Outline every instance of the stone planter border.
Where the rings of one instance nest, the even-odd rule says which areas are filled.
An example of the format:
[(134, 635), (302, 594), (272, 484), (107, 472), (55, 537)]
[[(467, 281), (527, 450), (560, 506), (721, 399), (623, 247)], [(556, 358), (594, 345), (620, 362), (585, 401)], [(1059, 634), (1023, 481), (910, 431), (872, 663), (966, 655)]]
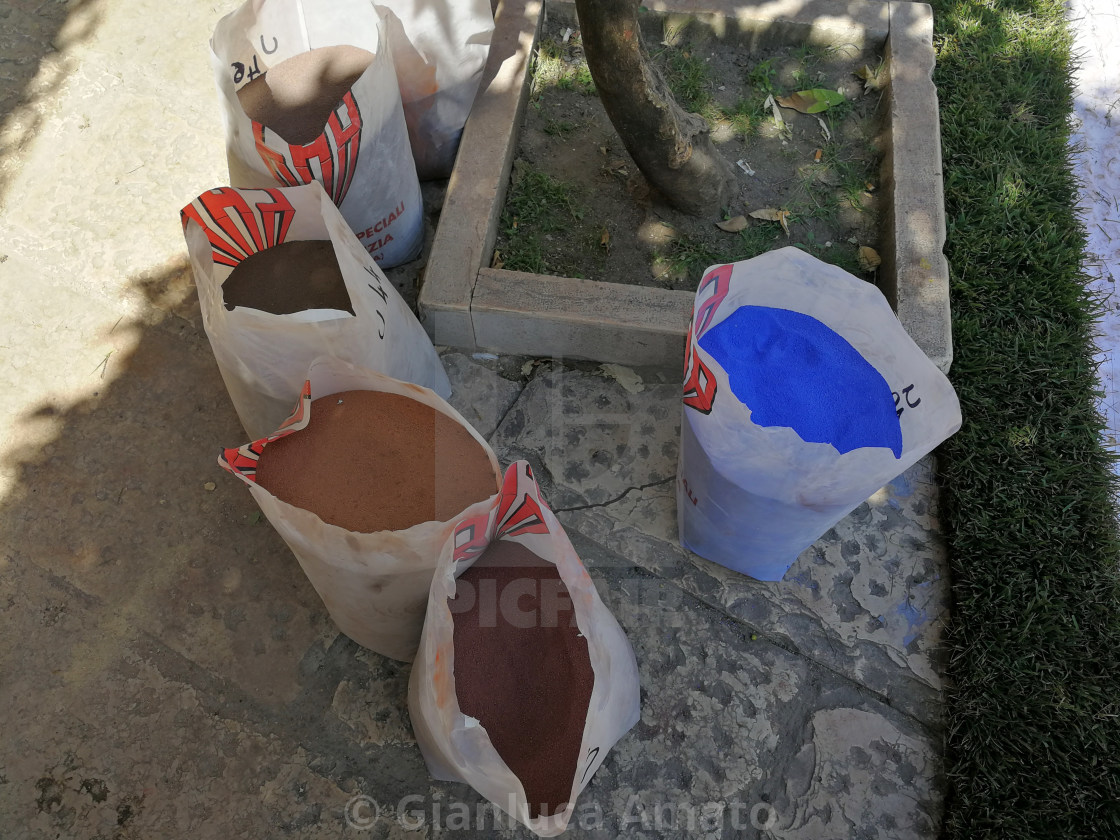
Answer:
[[(632, 365), (680, 365), (693, 301), (692, 293), (488, 268), (528, 93), (528, 70), (544, 11), (540, 0), (504, 0), (498, 8), (490, 58), (449, 185), (419, 295), (422, 321), (435, 342), (468, 350), (583, 359)], [(661, 0), (645, 4), (654, 12), (688, 16), (708, 24), (718, 38), (732, 38), (749, 48), (798, 43), (848, 44), (881, 48), (892, 79), (886, 90), (886, 137), (880, 187), (884, 194), (879, 284), (910, 336), (944, 372), (952, 361), (948, 269), (943, 253), (945, 226), (937, 95), (933, 83), (932, 9), (927, 4), (904, 1), (773, 0), (748, 6), (722, 0)], [(548, 13), (575, 21), (574, 4), (549, 0)]]

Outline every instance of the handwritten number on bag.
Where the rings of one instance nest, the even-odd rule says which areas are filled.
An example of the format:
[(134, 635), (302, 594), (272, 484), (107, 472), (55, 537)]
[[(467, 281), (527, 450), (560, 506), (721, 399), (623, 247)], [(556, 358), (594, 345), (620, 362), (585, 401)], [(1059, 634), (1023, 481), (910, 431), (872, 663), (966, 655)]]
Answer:
[[(370, 266), (365, 266), (366, 273), (375, 281), (372, 283), (367, 283), (368, 287), (379, 296), (384, 304), (387, 304), (388, 297), (387, 292), (383, 287), (377, 271)], [(385, 339), (386, 323), (385, 316), (379, 308), (374, 308), (381, 321), (378, 333), (380, 339)]]
[(250, 82), (262, 73), (259, 68), (258, 57), (254, 54), (251, 66), (246, 75), (246, 65), (240, 62), (235, 62), (231, 65), (234, 71), (233, 80), (235, 84), (239, 84), (246, 76)]
[[(912, 384), (902, 389), (901, 395), (899, 392), (892, 392), (896, 409), (897, 416), (900, 418), (906, 408), (916, 408), (921, 402), (921, 397), (917, 398), (912, 401), (910, 393), (915, 386)], [(905, 406), (901, 405), (904, 398), (905, 400)]]

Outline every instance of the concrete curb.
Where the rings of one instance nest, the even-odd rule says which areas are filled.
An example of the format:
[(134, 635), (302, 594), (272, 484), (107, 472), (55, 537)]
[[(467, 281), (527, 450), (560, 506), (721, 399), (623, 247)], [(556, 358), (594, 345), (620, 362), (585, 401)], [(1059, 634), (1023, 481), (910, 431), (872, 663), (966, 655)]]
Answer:
[[(565, 357), (628, 364), (680, 365), (693, 299), (692, 293), (488, 269), (527, 96), (529, 60), (540, 28), (541, 3), (507, 0), (498, 9), (493, 47), (482, 88), (465, 131), (418, 300), (422, 319), (434, 342), (469, 350)], [(746, 7), (724, 0), (663, 0), (648, 4), (652, 10), (707, 23), (720, 38), (733, 38), (749, 48), (785, 43), (839, 43), (882, 47), (892, 80), (886, 94), (889, 121), (881, 174), (886, 195), (880, 286), (910, 336), (943, 372), (952, 362), (948, 267), (942, 252), (945, 228), (937, 95), (933, 85), (932, 10), (924, 3), (853, 0), (841, 7), (827, 0), (806, 0), (795, 5), (772, 1)], [(548, 13), (576, 21), (573, 3), (549, 0)]]

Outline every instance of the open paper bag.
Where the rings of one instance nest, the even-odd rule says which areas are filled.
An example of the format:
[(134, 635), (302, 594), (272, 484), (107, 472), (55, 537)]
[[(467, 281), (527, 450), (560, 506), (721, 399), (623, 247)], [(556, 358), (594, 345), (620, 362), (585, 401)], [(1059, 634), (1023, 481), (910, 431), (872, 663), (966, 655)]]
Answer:
[(422, 199), (385, 22), (369, 0), (250, 0), (218, 22), (211, 42), (212, 66), (221, 96), (231, 186), (244, 188), (300, 185), (315, 181), (323, 186), (369, 254), (385, 269), (416, 258), (423, 244)]
[(960, 405), (950, 383), (907, 334), (878, 288), (791, 246), (749, 260), (709, 268), (699, 286), (687, 341), (677, 493), (679, 535), (682, 545), (701, 556), (761, 580), (780, 580), (798, 555), (850, 511), (960, 428)]
[[(218, 464), (245, 482), (266, 518), (289, 546), (340, 630), (363, 646), (397, 660), (410, 661), (419, 642), (433, 574), (443, 548), (458, 527), (459, 519), (422, 522), (404, 530), (369, 533), (354, 532), (323, 521), (316, 513), (284, 502), (257, 483), (257, 466), (263, 450), (272, 443), (308, 425), (312, 400), (348, 391), (363, 390), (399, 394), (435, 409), (461, 425), (485, 452), (493, 469), (495, 494), (500, 484), (501, 475), (497, 460), (489, 446), (452, 407), (432, 391), (332, 359), (317, 359), (307, 372), (296, 410), (273, 434), (240, 447), (223, 450)], [(369, 475), (370, 482), (393, 482), (393, 475)]]
[[(520, 460), (508, 467), (499, 496), (465, 510), (441, 551), (432, 581), (423, 633), (409, 682), (409, 710), (417, 740), (431, 773), (438, 779), (465, 782), (542, 837), (562, 834), (572, 816), (579, 795), (611, 748), (639, 719), (638, 669), (630, 643), (606, 606), (558, 521), (542, 499), (528, 463)], [(532, 558), (537, 576), (510, 560), (489, 570), (507, 574), (506, 586), (487, 587), (485, 578), (465, 590), (463, 580), (486, 564), (497, 548)], [(566, 637), (569, 648), (558, 652), (547, 645), (518, 648), (518, 628), (536, 640)], [(481, 692), (483, 721), (463, 711), (464, 695), (475, 705)], [(528, 726), (529, 738), (509, 731)], [(469, 616), (473, 622), (466, 629), (458, 623)], [(542, 807), (541, 798), (551, 798), (550, 807)]]
[[(238, 190), (227, 186), (205, 192), (181, 211), (184, 233), (199, 297), (203, 321), (215, 358), (243, 427), (251, 438), (259, 439), (279, 428), (298, 398), (309, 364), (318, 356), (329, 355), (433, 390), (445, 398), (451, 394), (450, 384), (433, 345), (407, 304), (353, 235), (336, 208), (317, 183), (300, 187)], [(222, 287), (236, 268), (251, 256), (291, 241), (326, 240), (331, 244), (353, 310), (315, 309), (279, 315), (240, 305), (227, 310)]]

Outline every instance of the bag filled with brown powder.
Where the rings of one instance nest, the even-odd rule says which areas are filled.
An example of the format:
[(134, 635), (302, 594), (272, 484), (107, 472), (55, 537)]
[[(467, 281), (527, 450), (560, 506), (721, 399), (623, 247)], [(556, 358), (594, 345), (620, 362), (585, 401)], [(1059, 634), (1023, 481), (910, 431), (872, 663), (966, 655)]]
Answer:
[(323, 354), (430, 388), (446, 398), (451, 386), (429, 337), (399, 293), (354, 236), (338, 210), (316, 182), (305, 186), (254, 190), (225, 187), (206, 191), (180, 211), (198, 295), (203, 323), (232, 402), (249, 437), (256, 440), (273, 432), (287, 417), (298, 398), (310, 362)]
[(388, 25), (369, 0), (250, 0), (218, 22), (211, 43), (211, 64), (221, 94), (231, 186), (242, 188), (282, 187), (319, 182), (368, 252), (383, 269), (415, 259), (422, 248), (424, 231), (421, 194), (390, 45)]
[(450, 405), (429, 390), (325, 357), (311, 365), (297, 412), (273, 435), (238, 448), (224, 450), (219, 465), (245, 481), (266, 517), (290, 547), (339, 628), (358, 643), (392, 658), (408, 661), (416, 650), (436, 560), (464, 510), (495, 497), (501, 477), (493, 451)]
[(558, 521), (541, 498), (528, 463), (520, 460), (507, 468), (499, 495), (464, 511), (443, 549), (433, 578), (423, 632), (409, 683), (409, 710), (417, 740), (433, 777), (467, 783), (540, 836), (554, 836), (566, 830), (579, 794), (612, 747), (639, 719), (638, 669), (628, 639), (603, 602)]

